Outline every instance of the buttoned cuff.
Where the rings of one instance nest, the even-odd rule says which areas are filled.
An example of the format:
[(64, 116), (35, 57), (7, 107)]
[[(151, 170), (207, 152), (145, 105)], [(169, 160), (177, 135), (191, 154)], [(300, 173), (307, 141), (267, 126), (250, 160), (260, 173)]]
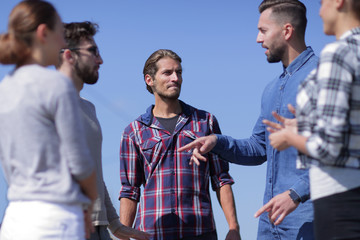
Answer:
[(231, 184), (230, 185), (234, 184), (234, 180), (233, 179), (228, 172), (224, 172), (220, 174), (215, 176), (211, 176), (212, 187), (213, 191), (215, 191), (225, 185)]
[(302, 203), (303, 203), (309, 199), (310, 199), (310, 193), (309, 182), (304, 180), (300, 178), (290, 189), (294, 190), (298, 195), (300, 198)]

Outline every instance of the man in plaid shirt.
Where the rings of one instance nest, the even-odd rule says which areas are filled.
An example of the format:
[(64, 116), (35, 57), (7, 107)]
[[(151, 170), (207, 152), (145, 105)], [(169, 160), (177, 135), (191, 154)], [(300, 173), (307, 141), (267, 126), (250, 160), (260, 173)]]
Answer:
[[(230, 166), (213, 153), (206, 154), (208, 161), (197, 164), (189, 164), (192, 154), (188, 152), (178, 153), (177, 149), (199, 137), (221, 132), (216, 118), (210, 113), (196, 109), (179, 100), (182, 78), (181, 58), (174, 51), (161, 49), (153, 53), (146, 62), (143, 72), (148, 91), (155, 96), (155, 105), (150, 106), (147, 111), (128, 126), (122, 135), (120, 150), (120, 176), (122, 187), (120, 194), (120, 218), (122, 223), (128, 226), (132, 226), (135, 216), (139, 199), (140, 204), (136, 218), (135, 227), (151, 234), (152, 239), (204, 239), (209, 240), (217, 238), (209, 191), (209, 177), (213, 188), (216, 192), (229, 226), (229, 230), (226, 239), (240, 239), (239, 226), (237, 221), (235, 205), (231, 186), (234, 182), (228, 172)], [(144, 188), (140, 195), (141, 184)]]

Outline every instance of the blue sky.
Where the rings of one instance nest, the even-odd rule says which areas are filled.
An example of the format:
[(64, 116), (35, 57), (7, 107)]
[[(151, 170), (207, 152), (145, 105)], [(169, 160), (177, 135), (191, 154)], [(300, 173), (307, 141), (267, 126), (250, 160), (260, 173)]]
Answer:
[[(85, 87), (81, 95), (94, 103), (97, 108), (97, 114), (103, 130), (103, 170), (106, 184), (115, 207), (119, 208), (118, 194), (120, 189), (118, 152), (121, 135), (124, 128), (150, 105), (154, 103), (154, 97), (146, 90), (142, 74), (143, 65), (150, 54), (160, 48), (171, 49), (179, 54), (183, 61), (183, 85), (180, 99), (196, 107), (213, 113), (219, 121), (223, 134), (239, 138), (249, 137), (260, 112), (260, 98), (266, 84), (282, 72), (282, 64), (270, 64), (266, 61), (265, 50), (256, 42), (259, 0), (246, 1), (230, 0), (184, 0), (180, 1), (162, 0), (106, 0), (102, 1), (86, 0), (65, 0), (59, 1), (51, 0), (65, 22), (89, 20), (100, 24), (100, 31), (95, 38), (100, 50), (104, 63), (100, 69), (100, 79), (96, 85)], [(236, 182), (233, 187), (242, 237), (246, 240), (256, 239), (258, 220), (252, 216), (261, 207), (266, 175), (266, 163), (261, 166), (249, 167), (230, 164), (230, 172)], [(308, 9), (308, 24), (306, 41), (318, 55), (325, 44), (335, 39), (325, 36), (322, 31), (322, 23), (318, 13), (321, 1), (303, 0)], [(211, 193), (219, 239), (225, 239), (228, 226), (214, 193)], [(11, 10), (19, 1), (11, 0), (2, 0), (0, 4), (0, 32), (5, 32), (7, 28), (8, 16)], [(0, 220), (6, 207), (6, 184), (1, 171), (0, 176)], [(13, 66), (0, 66), (0, 80)]]

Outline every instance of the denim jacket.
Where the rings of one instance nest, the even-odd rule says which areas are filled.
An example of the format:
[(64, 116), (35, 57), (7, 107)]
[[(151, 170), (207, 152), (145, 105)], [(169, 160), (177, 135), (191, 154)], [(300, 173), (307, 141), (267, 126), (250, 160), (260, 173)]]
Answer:
[(291, 189), (295, 191), (301, 199), (301, 203), (295, 211), (288, 215), (280, 225), (275, 226), (270, 223), (266, 213), (262, 214), (259, 221), (258, 235), (258, 239), (287, 239), (291, 240), (298, 239), (313, 239), (313, 232), (312, 228), (313, 216), (312, 204), (309, 199), (310, 195), (308, 171), (296, 168), (297, 150), (292, 147), (283, 151), (278, 151), (271, 146), (268, 138), (269, 134), (265, 126), (262, 122), (264, 118), (275, 122), (277, 120), (270, 114), (274, 111), (287, 118), (294, 118), (294, 115), (289, 111), (287, 106), (289, 103), (295, 106), (297, 90), (299, 85), (317, 65), (318, 60), (310, 46), (285, 68), (282, 74), (267, 85), (263, 93), (261, 103), (261, 113), (257, 121), (250, 138), (237, 140), (227, 136), (221, 135), (217, 135), (218, 140), (213, 152), (220, 155), (225, 160), (236, 164), (245, 165), (259, 165), (267, 161), (267, 167), (266, 186), (264, 196), (264, 204), (271, 200), (275, 196)]

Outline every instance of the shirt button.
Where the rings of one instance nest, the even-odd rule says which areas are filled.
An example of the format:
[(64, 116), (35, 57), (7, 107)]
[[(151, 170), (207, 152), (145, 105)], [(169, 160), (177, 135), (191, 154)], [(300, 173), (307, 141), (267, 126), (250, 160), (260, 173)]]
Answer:
[(173, 213), (175, 213), (175, 209), (171, 209), (171, 213), (175, 214)]

